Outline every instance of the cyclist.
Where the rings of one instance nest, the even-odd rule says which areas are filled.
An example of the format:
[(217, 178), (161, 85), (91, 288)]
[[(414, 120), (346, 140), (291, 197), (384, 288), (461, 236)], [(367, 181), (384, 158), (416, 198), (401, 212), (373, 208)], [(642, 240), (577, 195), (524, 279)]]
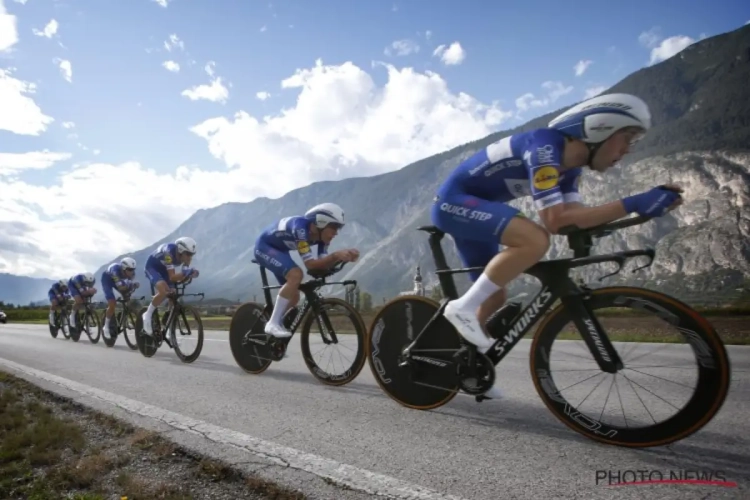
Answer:
[[(303, 271), (292, 259), (290, 251), (296, 249), (307, 270), (328, 269), (338, 261), (351, 262), (358, 260), (359, 251), (355, 249), (340, 250), (328, 255), (329, 244), (345, 224), (344, 213), (341, 207), (333, 203), (322, 203), (311, 208), (302, 216), (293, 216), (284, 218), (266, 227), (255, 242), (254, 254), (260, 264), (273, 273), (281, 287), (278, 294), (271, 317), (264, 329), (265, 333), (281, 338), (290, 337), (291, 333), (282, 325), (283, 316), (289, 308), (296, 306), (299, 300), (298, 288), (303, 278)], [(313, 256), (311, 247), (317, 243), (317, 258)]]
[(93, 273), (87, 272), (73, 276), (68, 282), (68, 288), (74, 300), (74, 304), (69, 319), (69, 324), (79, 329), (76, 314), (83, 302), (83, 298), (93, 296), (96, 292), (96, 288), (93, 287), (96, 281)]
[(60, 310), (60, 306), (64, 305), (70, 297), (66, 280), (60, 280), (52, 284), (52, 285), (48, 293), (48, 297), (50, 301), (49, 324), (54, 326), (54, 312)]
[(114, 292), (116, 289), (122, 297), (128, 297), (133, 291), (139, 287), (139, 283), (133, 280), (135, 275), (136, 261), (130, 257), (125, 257), (118, 263), (113, 263), (101, 274), (102, 286), (105, 298), (107, 301), (107, 308), (105, 314), (105, 320), (104, 329), (110, 333), (110, 321), (115, 311), (116, 301)]
[(199, 273), (197, 269), (189, 267), (196, 252), (196, 243), (191, 237), (179, 237), (172, 243), (161, 244), (148, 258), (145, 267), (145, 274), (156, 293), (148, 307), (147, 311), (142, 315), (144, 332), (148, 335), (153, 335), (151, 320), (153, 312), (163, 301), (169, 292), (174, 290), (173, 283), (181, 282), (189, 278), (198, 277)]
[[(614, 221), (634, 212), (646, 216), (662, 216), (682, 203), (679, 186), (657, 186), (647, 191), (598, 206), (588, 207), (582, 204), (578, 188), (583, 167), (602, 173), (619, 162), (651, 127), (651, 115), (648, 107), (640, 98), (626, 94), (610, 94), (596, 97), (578, 104), (552, 120), (548, 126), (503, 138), (489, 145), (462, 162), (439, 187), (431, 211), (432, 221), (440, 229), (453, 237), (460, 257), (466, 267), (483, 267), (485, 271), (469, 273), (473, 284), (466, 293), (446, 306), (444, 315), (464, 338), (485, 353), (494, 342), (482, 328), (490, 315), (506, 301), (505, 285), (544, 257), (550, 246), (550, 233), (556, 234), (560, 228), (571, 225), (586, 228)], [(509, 204), (510, 200), (531, 196), (541, 219), (541, 225), (534, 223)], [(499, 389), (493, 387), (485, 396), (501, 397)], [(499, 253), (499, 243), (506, 248)]]

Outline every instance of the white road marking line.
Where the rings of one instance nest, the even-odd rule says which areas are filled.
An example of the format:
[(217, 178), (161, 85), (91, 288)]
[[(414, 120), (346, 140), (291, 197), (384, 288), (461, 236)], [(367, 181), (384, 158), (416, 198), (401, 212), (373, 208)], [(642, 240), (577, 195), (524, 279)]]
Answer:
[(135, 414), (161, 421), (179, 430), (205, 437), (211, 441), (235, 447), (284, 467), (289, 467), (304, 471), (366, 493), (406, 500), (466, 500), (460, 497), (445, 494), (389, 476), (370, 471), (254, 437), (163, 409), (89, 386), (2, 358), (0, 364), (39, 379), (48, 381), (83, 395), (89, 396)]

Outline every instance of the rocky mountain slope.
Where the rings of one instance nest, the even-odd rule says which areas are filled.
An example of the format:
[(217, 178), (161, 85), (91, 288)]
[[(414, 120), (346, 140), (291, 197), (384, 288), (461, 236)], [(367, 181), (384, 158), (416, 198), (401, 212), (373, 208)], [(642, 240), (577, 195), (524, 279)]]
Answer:
[(17, 276), (5, 273), (0, 273), (0, 302), (25, 305), (46, 298), (47, 293), (53, 282), (52, 280), (39, 278), (33, 278), (22, 276)]
[[(627, 277), (654, 286), (667, 286), (677, 291), (718, 292), (739, 287), (750, 275), (750, 84), (750, 25), (697, 43), (667, 61), (635, 72), (607, 91), (638, 94), (650, 104), (656, 125), (622, 166), (604, 176), (585, 171), (581, 189), (587, 204), (599, 204), (667, 182), (684, 185), (686, 203), (674, 214), (600, 241), (596, 253), (655, 243), (658, 255), (653, 268)], [(563, 110), (557, 110), (512, 130), (503, 131), (383, 175), (312, 184), (274, 200), (260, 198), (248, 203), (231, 203), (195, 213), (175, 231), (156, 243), (133, 254), (141, 266), (155, 246), (183, 234), (195, 237), (201, 250), (194, 263), (203, 273), (192, 288), (214, 297), (244, 300), (260, 298), (258, 267), (251, 263), (254, 238), (263, 226), (280, 217), (301, 213), (310, 206), (327, 200), (343, 205), (349, 222), (334, 244), (337, 248), (357, 246), (361, 252), (361, 260), (341, 273), (340, 278), (357, 278), (362, 289), (373, 294), (376, 303), (410, 287), (415, 266), (420, 265), (427, 285), (436, 282), (425, 234), (415, 230), (418, 225), (429, 224), (429, 208), (434, 191), (442, 178), (464, 158), (502, 136), (542, 126)], [(567, 253), (564, 237), (556, 237), (548, 258), (556, 258)], [(452, 242), (443, 240), (451, 265), (460, 265)], [(602, 268), (582, 270), (578, 275), (587, 280), (603, 274)], [(532, 215), (531, 200), (514, 203)], [(466, 278), (457, 279), (460, 289), (467, 287)]]

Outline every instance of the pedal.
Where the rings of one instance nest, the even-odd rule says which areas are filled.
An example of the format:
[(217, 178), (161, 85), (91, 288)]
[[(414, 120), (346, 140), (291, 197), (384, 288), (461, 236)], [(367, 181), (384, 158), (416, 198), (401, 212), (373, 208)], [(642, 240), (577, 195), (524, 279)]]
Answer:
[[(496, 375), (495, 368), (489, 358), (484, 354), (476, 353), (476, 362), (474, 366), (463, 366), (459, 367), (459, 386), (465, 393), (480, 397), (494, 386)], [(481, 400), (477, 399), (478, 403)]]

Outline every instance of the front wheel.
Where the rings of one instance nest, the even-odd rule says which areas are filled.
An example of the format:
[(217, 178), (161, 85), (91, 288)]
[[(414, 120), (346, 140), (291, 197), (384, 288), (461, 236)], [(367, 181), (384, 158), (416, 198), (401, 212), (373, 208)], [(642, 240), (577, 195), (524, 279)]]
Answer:
[(428, 410), (445, 405), (455, 397), (459, 390), (459, 379), (454, 357), (461, 347), (460, 337), (454, 327), (442, 316), (438, 317), (427, 332), (421, 336), (418, 343), (411, 351), (410, 366), (400, 366), (402, 350), (409, 346), (439, 310), (439, 304), (430, 298), (415, 296), (397, 297), (387, 303), (373, 319), (368, 336), (368, 361), (373, 375), (378, 384), (387, 395), (402, 405), (413, 409)]
[[(319, 302), (317, 307), (309, 309), (302, 324), (300, 341), (303, 358), (309, 370), (316, 379), (325, 384), (335, 386), (345, 385), (355, 379), (361, 371), (366, 360), (366, 327), (359, 313), (346, 301), (335, 298), (324, 298)], [(329, 360), (322, 365), (313, 360), (313, 355), (326, 354)], [(340, 373), (333, 372), (339, 362), (343, 366)], [(332, 354), (332, 349), (341, 347), (339, 354)], [(314, 340), (311, 346), (311, 334)]]
[[(538, 329), (531, 346), (530, 363), (531, 373), (537, 392), (550, 411), (561, 421), (576, 432), (603, 443), (634, 448), (641, 448), (666, 445), (685, 438), (705, 426), (718, 412), (726, 398), (730, 383), (730, 363), (722, 341), (710, 323), (687, 305), (662, 293), (631, 287), (608, 287), (594, 290), (585, 305), (601, 325), (625, 366), (615, 374), (602, 373), (574, 324), (570, 313), (561, 305), (550, 312)], [(662, 412), (646, 407), (650, 404), (667, 405), (666, 411)], [(551, 376), (553, 366), (560, 369), (560, 375)], [(692, 388), (680, 378), (692, 380)], [(678, 358), (686, 358), (687, 362), (680, 364)], [(572, 357), (567, 361), (561, 359), (567, 355)], [(655, 351), (650, 358), (647, 350)], [(554, 340), (560, 340), (552, 350)]]
[(99, 316), (97, 315), (95, 310), (91, 309), (86, 309), (79, 320), (89, 339), (92, 344), (97, 344), (100, 338), (102, 328)]
[[(202, 322), (198, 310), (189, 306), (181, 306), (178, 314), (172, 324), (170, 330), (171, 343), (179, 359), (185, 363), (191, 363), (198, 358), (202, 350), (204, 334)], [(194, 342), (194, 346), (191, 350), (187, 347)]]

